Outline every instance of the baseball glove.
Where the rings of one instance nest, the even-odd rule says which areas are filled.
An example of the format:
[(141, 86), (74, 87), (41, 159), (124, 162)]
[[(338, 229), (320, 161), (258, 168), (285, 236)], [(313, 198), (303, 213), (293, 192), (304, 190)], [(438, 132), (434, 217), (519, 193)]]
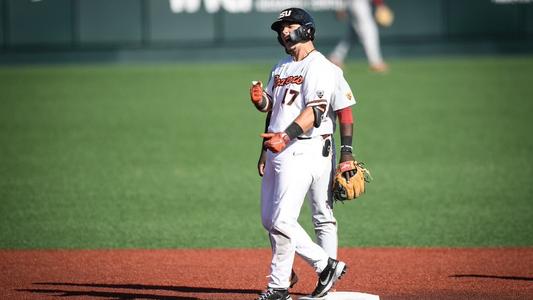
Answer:
[(340, 163), (337, 168), (333, 185), (333, 195), (336, 200), (339, 201), (353, 200), (361, 196), (365, 191), (365, 184), (370, 182), (372, 178), (369, 171), (365, 168), (363, 163), (354, 161), (353, 160)]
[(375, 14), (375, 18), (378, 24), (383, 27), (387, 27), (391, 26), (394, 20), (394, 14), (392, 10), (386, 5), (385, 4), (381, 4), (376, 7)]

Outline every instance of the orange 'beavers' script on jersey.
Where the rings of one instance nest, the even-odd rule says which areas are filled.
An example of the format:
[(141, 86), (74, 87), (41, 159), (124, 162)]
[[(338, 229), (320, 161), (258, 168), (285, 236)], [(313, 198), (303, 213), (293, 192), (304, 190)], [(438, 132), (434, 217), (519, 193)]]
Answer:
[(282, 86), (294, 83), (295, 84), (301, 85), (303, 83), (304, 79), (302, 75), (296, 76), (289, 76), (285, 78), (280, 78), (280, 76), (279, 75), (275, 75), (274, 78), (274, 85), (275, 87), (280, 86)]

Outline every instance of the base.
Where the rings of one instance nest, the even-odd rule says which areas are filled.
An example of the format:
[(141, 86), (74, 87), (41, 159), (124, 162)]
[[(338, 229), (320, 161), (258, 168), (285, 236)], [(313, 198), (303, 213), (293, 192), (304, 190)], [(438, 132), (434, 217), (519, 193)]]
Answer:
[(378, 295), (368, 294), (369, 293), (351, 292), (329, 292), (328, 294), (322, 297), (318, 298), (314, 298), (310, 296), (306, 296), (298, 298), (300, 300), (378, 300), (380, 299)]

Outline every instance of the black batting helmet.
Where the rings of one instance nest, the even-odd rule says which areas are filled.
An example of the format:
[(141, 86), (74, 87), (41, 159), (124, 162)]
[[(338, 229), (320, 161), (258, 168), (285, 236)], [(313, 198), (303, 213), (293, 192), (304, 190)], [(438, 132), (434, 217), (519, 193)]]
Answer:
[(298, 8), (289, 8), (280, 12), (278, 19), (271, 24), (271, 29), (278, 33), (278, 39), (283, 46), (283, 44), (280, 38), (281, 31), (283, 23), (287, 23), (292, 24), (296, 23), (301, 25), (301, 27), (291, 33), (290, 36), (291, 41), (295, 43), (303, 41), (314, 40), (315, 28), (315, 24), (313, 19), (311, 15), (306, 11), (302, 9)]

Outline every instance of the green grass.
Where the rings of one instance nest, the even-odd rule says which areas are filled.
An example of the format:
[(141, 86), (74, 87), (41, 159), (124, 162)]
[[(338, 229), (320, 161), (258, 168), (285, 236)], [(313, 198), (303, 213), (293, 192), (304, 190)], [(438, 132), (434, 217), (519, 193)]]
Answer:
[[(247, 100), (250, 80), (267, 78), (270, 64), (179, 64), (130, 66), (67, 66), (0, 68), (0, 248), (95, 248), (268, 247), (268, 241), (260, 222), (259, 203), (259, 179), (255, 170), (264, 118)], [(385, 76), (370, 74), (362, 62), (349, 63), (345, 72), (359, 101), (356, 107), (356, 153), (372, 171), (374, 178), (364, 198), (336, 207), (341, 246), (533, 246), (533, 137), (531, 133), (533, 105), (533, 58), (486, 58), (392, 60), (392, 72)], [(310, 230), (309, 209), (302, 209), (301, 222)]]

